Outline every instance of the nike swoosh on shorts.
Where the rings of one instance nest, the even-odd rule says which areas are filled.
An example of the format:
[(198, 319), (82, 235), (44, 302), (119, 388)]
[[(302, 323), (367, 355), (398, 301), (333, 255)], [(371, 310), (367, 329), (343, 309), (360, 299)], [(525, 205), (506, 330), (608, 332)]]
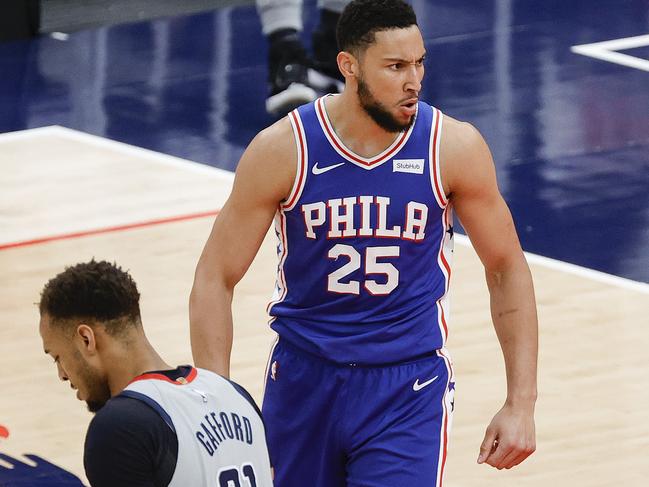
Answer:
[(419, 379), (418, 377), (412, 387), (415, 392), (419, 391), (420, 390), (434, 382), (438, 377), (438, 376), (433, 377), (433, 378), (426, 381), (422, 383), (419, 383)]

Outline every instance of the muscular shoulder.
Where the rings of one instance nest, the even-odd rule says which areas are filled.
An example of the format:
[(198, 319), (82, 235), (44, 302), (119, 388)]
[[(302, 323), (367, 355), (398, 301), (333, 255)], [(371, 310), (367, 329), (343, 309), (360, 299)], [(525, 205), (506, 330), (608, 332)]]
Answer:
[(260, 151), (269, 156), (276, 156), (281, 155), (286, 156), (295, 153), (295, 145), (293, 131), (288, 115), (259, 132), (251, 142), (250, 147)]
[(467, 122), (460, 121), (449, 116), (445, 116), (441, 141), (441, 155), (450, 160), (460, 162), (464, 162), (481, 151), (486, 145), (482, 136), (476, 128), (471, 124)]
[(164, 482), (170, 480), (175, 469), (178, 448), (176, 435), (166, 424), (157, 412), (141, 401), (118, 396), (112, 399), (98, 412), (90, 423), (86, 437), (84, 452), (84, 465), (87, 475), (93, 486), (121, 485), (123, 486), (168, 485)]
[(493, 170), (493, 161), (488, 146), (479, 131), (470, 123), (457, 120), (445, 115), (440, 148), (440, 160), (445, 192), (450, 195), (471, 181), (477, 182), (486, 177), (490, 177)]
[(241, 159), (237, 168), (237, 177), (240, 182), (245, 183), (250, 182), (258, 192), (260, 188), (270, 188), (270, 197), (275, 198), (279, 201), (289, 194), (294, 181), (297, 165), (297, 151), (292, 126), (287, 116), (258, 133), (248, 146)]

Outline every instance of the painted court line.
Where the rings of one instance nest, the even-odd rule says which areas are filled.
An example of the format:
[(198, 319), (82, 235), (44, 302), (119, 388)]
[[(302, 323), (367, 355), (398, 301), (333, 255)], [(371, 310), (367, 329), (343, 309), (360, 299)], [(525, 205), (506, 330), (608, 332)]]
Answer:
[[(54, 125), (4, 133), (0, 133), (0, 143), (17, 140), (32, 139), (39, 136), (55, 136), (115, 151), (149, 161), (188, 171), (221, 179), (230, 185), (234, 178), (234, 173), (225, 170), (164, 154), (60, 126)], [(57, 241), (122, 231), (188, 220), (216, 216), (219, 210), (212, 209), (200, 212), (158, 218), (136, 222), (122, 223), (100, 228), (93, 228), (55, 235), (48, 235), (31, 239), (0, 243), (0, 251)]]
[(39, 134), (46, 134), (51, 131), (52, 128), (58, 126), (47, 126), (43, 127), (33, 128), (28, 129), (10, 132), (6, 132), (0, 133), (0, 142), (16, 140), (32, 137)]
[(99, 147), (103, 147), (118, 150), (123, 153), (145, 158), (160, 163), (170, 166), (203, 174), (216, 175), (229, 182), (234, 181), (234, 173), (223, 169), (196, 162), (147, 149), (79, 131), (60, 126), (52, 126), (51, 129), (54, 134), (60, 135), (83, 142), (94, 144)]
[(56, 241), (73, 239), (102, 234), (112, 233), (129, 230), (177, 222), (216, 216), (220, 210), (212, 210), (210, 211), (168, 217), (145, 221), (119, 225), (64, 234), (42, 237), (24, 241), (12, 242), (4, 244), (0, 244), (0, 251), (40, 244)]
[(112, 149), (128, 155), (132, 155), (174, 167), (199, 173), (219, 176), (229, 182), (234, 181), (234, 173), (226, 170), (147, 149), (139, 147), (61, 126), (54, 125), (50, 126), (28, 129), (14, 132), (0, 133), (0, 142), (16, 140), (33, 137), (35, 135), (56, 135), (70, 139), (94, 145), (98, 147)]
[(632, 37), (616, 39), (601, 42), (571, 46), (571, 51), (575, 53), (621, 65), (649, 72), (649, 60), (618, 52), (617, 51), (637, 48), (649, 45), (649, 35), (642, 35)]
[[(649, 294), (649, 284), (620, 277), (573, 264), (526, 252), (524, 252), (526, 258), (529, 263), (556, 270), (585, 278), (617, 287), (647, 294)], [(467, 236), (456, 233), (454, 238), (458, 244), (469, 247), (473, 247)]]

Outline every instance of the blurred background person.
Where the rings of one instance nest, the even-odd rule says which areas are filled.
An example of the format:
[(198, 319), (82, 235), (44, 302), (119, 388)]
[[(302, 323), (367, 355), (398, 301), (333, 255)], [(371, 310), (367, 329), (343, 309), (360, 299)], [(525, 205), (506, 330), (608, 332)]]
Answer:
[(302, 14), (303, 0), (256, 0), (257, 9), (261, 20), (263, 32), (267, 39), (269, 47), (268, 66), (269, 95), (266, 101), (266, 110), (273, 115), (282, 116), (298, 106), (316, 99), (318, 92), (341, 92), (343, 87), (343, 78), (338, 68), (336, 60), (338, 49), (336, 38), (336, 26), (341, 12), (350, 0), (319, 0), (318, 7), (320, 16), (317, 26), (311, 35), (312, 51), (310, 56), (302, 39), (303, 23)]
[(0, 41), (7, 41), (30, 38), (38, 35), (40, 26), (40, 0), (5, 0), (0, 2)]

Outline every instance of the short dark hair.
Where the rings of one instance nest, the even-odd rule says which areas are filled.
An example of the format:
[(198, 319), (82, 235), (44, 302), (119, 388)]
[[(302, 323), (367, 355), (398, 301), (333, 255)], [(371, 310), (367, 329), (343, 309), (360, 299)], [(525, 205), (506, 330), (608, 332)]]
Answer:
[(351, 52), (355, 54), (371, 45), (374, 41), (376, 32), (393, 29), (406, 28), (417, 24), (415, 12), (409, 4), (402, 0), (353, 0), (346, 7), (342, 13), (337, 26), (337, 36), (338, 48), (342, 51)]
[(130, 275), (115, 264), (104, 261), (93, 260), (69, 267), (47, 282), (42, 291), (39, 309), (41, 315), (46, 314), (55, 322), (68, 322), (74, 319), (82, 319), (107, 324), (106, 331), (118, 333), (124, 329), (126, 323), (140, 324), (139, 294), (136, 284)]

